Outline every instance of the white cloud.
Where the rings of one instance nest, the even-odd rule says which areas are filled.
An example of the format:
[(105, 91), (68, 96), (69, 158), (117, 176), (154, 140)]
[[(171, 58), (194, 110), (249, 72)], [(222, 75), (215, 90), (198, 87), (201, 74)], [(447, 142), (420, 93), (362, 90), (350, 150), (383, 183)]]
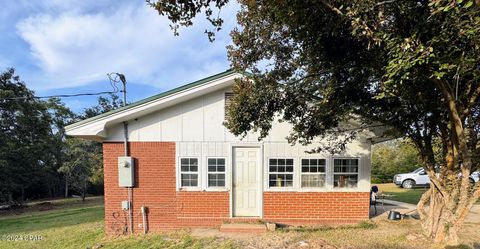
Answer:
[[(27, 80), (35, 89), (46, 89), (81, 86), (105, 78), (105, 74), (109, 72), (122, 72), (127, 76), (127, 80), (169, 89), (167, 85), (171, 82), (182, 83), (197, 79), (227, 69), (225, 46), (230, 42), (227, 32), (232, 21), (231, 15), (225, 30), (217, 35), (217, 40), (213, 43), (209, 43), (203, 29), (210, 27), (202, 20), (198, 19), (193, 28), (182, 29), (179, 37), (174, 37), (169, 27), (169, 21), (158, 15), (155, 11), (144, 4), (136, 2), (128, 4), (118, 4), (115, 9), (108, 8), (92, 11), (85, 4), (79, 9), (46, 13), (38, 13), (17, 23), (17, 33), (29, 45), (31, 53), (39, 69), (37, 73), (29, 73)], [(237, 7), (231, 5), (228, 9), (222, 10), (223, 16)], [(54, 4), (59, 1), (50, 1)]]

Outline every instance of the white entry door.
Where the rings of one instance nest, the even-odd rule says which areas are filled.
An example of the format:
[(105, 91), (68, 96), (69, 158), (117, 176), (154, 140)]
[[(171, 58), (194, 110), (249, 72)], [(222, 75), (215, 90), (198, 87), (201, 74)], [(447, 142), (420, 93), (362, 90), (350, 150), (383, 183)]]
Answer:
[(260, 148), (252, 147), (239, 147), (233, 149), (233, 216), (242, 217), (260, 217), (261, 179), (261, 161)]

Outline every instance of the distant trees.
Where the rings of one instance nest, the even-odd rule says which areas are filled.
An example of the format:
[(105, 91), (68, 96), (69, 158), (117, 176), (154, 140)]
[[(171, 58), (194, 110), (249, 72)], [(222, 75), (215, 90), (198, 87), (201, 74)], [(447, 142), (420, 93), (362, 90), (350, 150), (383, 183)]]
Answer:
[(52, 117), (48, 111), (46, 102), (33, 98), (34, 94), (15, 74), (14, 69), (10, 69), (0, 75), (0, 98), (19, 98), (21, 99), (0, 100), (0, 199), (5, 200), (12, 201), (15, 194), (19, 196), (22, 201), (25, 197), (25, 190), (40, 181), (43, 175), (49, 175), (48, 163), (52, 161), (51, 145), (54, 139), (53, 132), (51, 128)]
[[(101, 143), (71, 137), (67, 137), (64, 146), (64, 153), (67, 159), (57, 171), (64, 175), (65, 185), (65, 196), (68, 196), (69, 188), (70, 187), (81, 195), (83, 200), (85, 199), (85, 195), (87, 190), (88, 184), (98, 185), (103, 186), (103, 166), (102, 157), (103, 153)], [(96, 116), (101, 114), (121, 107), (123, 103), (116, 94), (111, 94), (107, 97), (99, 97), (97, 105), (85, 109), (82, 113), (78, 115), (77, 119), (84, 119)]]
[(393, 176), (398, 173), (405, 173), (413, 171), (413, 170), (422, 166), (420, 157), (417, 150), (411, 142), (407, 140), (395, 140), (375, 145), (372, 149), (372, 183), (381, 183), (392, 182)]
[[(103, 184), (103, 177), (98, 177), (98, 172), (103, 175), (102, 164), (102, 155), (101, 146), (93, 142), (75, 138), (67, 138), (64, 144), (64, 151), (66, 159), (57, 171), (63, 174), (66, 182), (65, 189), (66, 196), (68, 196), (68, 190), (69, 186), (81, 195), (83, 201), (85, 199), (89, 182)], [(97, 182), (99, 178), (101, 181)]]
[(66, 196), (70, 195), (69, 188), (84, 198), (90, 185), (97, 186), (99, 190), (103, 184), (102, 152), (100, 143), (65, 137), (64, 127), (73, 122), (109, 111), (119, 107), (122, 103), (117, 96), (100, 97), (97, 105), (87, 109), (83, 112), (78, 114), (74, 113), (58, 99), (42, 100), (34, 97), (34, 92), (28, 89), (12, 68), (0, 74), (0, 203), (9, 202), (17, 202), (21, 203), (27, 199), (33, 198), (56, 197), (65, 193)]

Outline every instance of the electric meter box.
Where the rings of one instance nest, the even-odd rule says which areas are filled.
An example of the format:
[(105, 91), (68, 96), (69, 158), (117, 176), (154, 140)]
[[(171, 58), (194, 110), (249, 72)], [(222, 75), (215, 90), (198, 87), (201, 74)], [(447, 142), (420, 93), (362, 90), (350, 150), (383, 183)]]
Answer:
[(122, 187), (134, 187), (134, 158), (130, 157), (118, 157), (118, 170), (119, 186)]

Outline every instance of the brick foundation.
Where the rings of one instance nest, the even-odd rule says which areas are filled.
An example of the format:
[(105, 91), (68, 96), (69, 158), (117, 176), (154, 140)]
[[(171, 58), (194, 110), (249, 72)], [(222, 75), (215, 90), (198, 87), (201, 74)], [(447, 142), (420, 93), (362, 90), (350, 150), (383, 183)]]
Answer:
[[(208, 192), (176, 191), (175, 154), (175, 142), (134, 142), (129, 143), (130, 155), (136, 159), (135, 176), (135, 188), (133, 188), (133, 222), (135, 231), (140, 232), (144, 230), (140, 225), (143, 219), (139, 208), (145, 205), (148, 209), (148, 231), (158, 231), (168, 229), (188, 227), (218, 227), (225, 221), (229, 220), (229, 192)], [(369, 193), (338, 193), (328, 192), (324, 193), (312, 192), (264, 192), (264, 220), (277, 222), (285, 224), (299, 224), (352, 223), (368, 219), (369, 199)], [(104, 158), (105, 212), (105, 230), (107, 234), (120, 234), (126, 225), (127, 215), (121, 209), (121, 201), (127, 200), (127, 189), (118, 187), (117, 156), (123, 156), (124, 150), (123, 143), (115, 143), (107, 142), (103, 144)], [(230, 221), (240, 220), (235, 218)]]
[(279, 223), (296, 225), (305, 224), (338, 224), (353, 223), (368, 219), (369, 213), (369, 193), (359, 192), (264, 192), (264, 219), (270, 221)]

